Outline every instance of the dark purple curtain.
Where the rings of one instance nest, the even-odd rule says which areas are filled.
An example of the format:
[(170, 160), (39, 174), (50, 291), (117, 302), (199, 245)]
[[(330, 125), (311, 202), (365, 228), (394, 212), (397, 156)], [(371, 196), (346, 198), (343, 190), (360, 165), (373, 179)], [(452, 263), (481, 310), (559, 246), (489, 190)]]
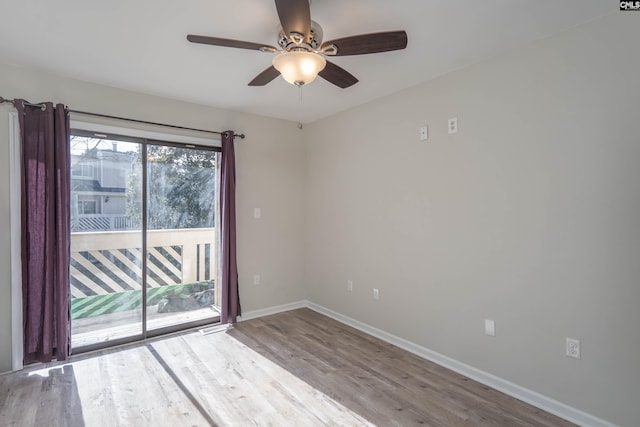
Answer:
[(222, 134), (222, 150), (220, 188), (220, 214), (221, 278), (221, 297), (222, 301), (221, 314), (221, 323), (235, 323), (237, 318), (241, 313), (238, 289), (238, 279), (236, 253), (236, 217), (235, 194), (235, 168), (234, 131), (227, 131)]
[(47, 362), (53, 359), (65, 360), (69, 354), (70, 344), (70, 298), (69, 275), (70, 243), (70, 187), (69, 114), (61, 103), (56, 106), (49, 102), (44, 104), (44, 109), (25, 105), (24, 100), (16, 100), (15, 105), (19, 115), (21, 138), (22, 174), (21, 178), (22, 196), (22, 271), (24, 363)]

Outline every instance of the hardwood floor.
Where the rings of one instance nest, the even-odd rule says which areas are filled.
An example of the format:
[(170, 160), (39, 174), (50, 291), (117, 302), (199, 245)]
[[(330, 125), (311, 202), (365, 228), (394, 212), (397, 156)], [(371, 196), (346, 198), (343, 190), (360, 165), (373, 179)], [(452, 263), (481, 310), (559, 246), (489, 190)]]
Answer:
[(568, 426), (572, 424), (308, 309), (301, 309), (240, 323), (228, 331), (204, 335), (194, 332), (90, 356), (75, 357), (68, 363), (0, 376), (0, 426), (321, 426), (406, 426), (417, 425), (440, 426)]

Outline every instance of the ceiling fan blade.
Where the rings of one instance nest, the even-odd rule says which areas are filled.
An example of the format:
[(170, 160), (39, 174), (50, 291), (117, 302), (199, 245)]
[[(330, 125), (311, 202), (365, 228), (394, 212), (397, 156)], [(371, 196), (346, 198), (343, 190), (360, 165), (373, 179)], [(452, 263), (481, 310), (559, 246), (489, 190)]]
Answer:
[(333, 45), (337, 48), (336, 56), (358, 55), (400, 50), (406, 48), (407, 44), (407, 35), (405, 31), (392, 31), (385, 32), (365, 34), (347, 37), (324, 42), (321, 47), (321, 50)]
[(310, 34), (311, 19), (310, 14), (309, 0), (275, 0), (275, 2), (279, 18), (284, 32), (287, 36), (293, 33), (297, 33), (303, 36), (303, 41), (307, 42)]
[(248, 85), (251, 86), (263, 86), (270, 82), (280, 75), (280, 72), (272, 66), (266, 69), (254, 78)]
[(218, 46), (256, 50), (271, 51), (275, 52), (277, 50), (275, 47), (263, 44), (216, 37), (202, 36), (189, 34), (187, 36), (187, 40), (194, 43), (206, 44)]
[(359, 80), (347, 71), (335, 64), (327, 60), (324, 70), (320, 71), (318, 75), (333, 84), (341, 88), (347, 88), (353, 85)]

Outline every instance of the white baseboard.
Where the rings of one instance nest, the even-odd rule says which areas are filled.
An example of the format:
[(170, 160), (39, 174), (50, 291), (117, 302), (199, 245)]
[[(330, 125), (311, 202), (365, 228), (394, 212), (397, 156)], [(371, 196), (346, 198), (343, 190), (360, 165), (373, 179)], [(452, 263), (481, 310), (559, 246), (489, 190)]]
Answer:
[(252, 319), (266, 316), (279, 313), (301, 308), (309, 307), (309, 302), (305, 300), (295, 302), (251, 311), (243, 313), (242, 315), (238, 317), (237, 321), (240, 322)]
[(466, 364), (369, 325), (309, 301), (303, 300), (297, 302), (249, 312), (242, 316), (241, 320), (247, 320), (291, 310), (305, 307), (387, 342), (421, 357), (481, 383), (557, 416), (581, 426), (590, 427), (616, 427), (616, 425), (558, 401)]

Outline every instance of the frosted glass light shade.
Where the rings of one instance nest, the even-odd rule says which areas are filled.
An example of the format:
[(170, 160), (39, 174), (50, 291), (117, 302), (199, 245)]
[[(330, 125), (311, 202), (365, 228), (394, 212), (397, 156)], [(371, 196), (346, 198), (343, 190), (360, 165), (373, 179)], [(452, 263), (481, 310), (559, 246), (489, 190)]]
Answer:
[(287, 82), (298, 86), (312, 82), (316, 77), (319, 72), (323, 70), (326, 65), (326, 60), (321, 55), (306, 51), (290, 51), (283, 52), (274, 57), (272, 61), (273, 66), (278, 70)]

